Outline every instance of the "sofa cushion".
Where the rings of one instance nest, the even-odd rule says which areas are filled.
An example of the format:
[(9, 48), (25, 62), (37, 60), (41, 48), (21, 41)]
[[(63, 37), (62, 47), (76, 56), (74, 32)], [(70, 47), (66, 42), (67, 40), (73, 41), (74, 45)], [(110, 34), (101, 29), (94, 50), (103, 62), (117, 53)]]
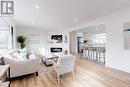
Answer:
[(20, 59), (27, 60), (27, 52), (19, 54), (21, 55), (20, 58)]
[(20, 60), (15, 58), (8, 54), (7, 55), (3, 55), (4, 64), (10, 64), (12, 62), (13, 63), (15, 61), (20, 61)]
[(35, 59), (35, 57), (36, 59), (35, 54), (30, 54), (29, 57), (29, 59)]
[(15, 58), (19, 58), (20, 57), (20, 53), (16, 52), (12, 53), (11, 56), (13, 56)]
[(11, 55), (11, 56), (17, 59), (24, 60), (28, 59), (27, 58), (27, 52), (21, 53), (15, 52), (9, 55)]

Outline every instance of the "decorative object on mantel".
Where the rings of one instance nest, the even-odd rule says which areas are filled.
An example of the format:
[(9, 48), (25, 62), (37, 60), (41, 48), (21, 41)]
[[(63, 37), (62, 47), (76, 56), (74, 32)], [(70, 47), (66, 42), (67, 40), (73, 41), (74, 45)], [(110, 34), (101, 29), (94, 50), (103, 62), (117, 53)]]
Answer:
[(22, 36), (17, 36), (17, 42), (21, 44), (20, 45), (21, 49), (25, 48), (26, 44), (25, 45), (26, 37)]
[(62, 43), (62, 35), (51, 35), (51, 43)]
[(62, 54), (64, 55), (68, 55), (68, 51), (67, 50), (63, 50)]
[(124, 41), (124, 49), (130, 50), (130, 22), (127, 23), (126, 24), (125, 22), (123, 31), (124, 37), (124, 39), (123, 37)]

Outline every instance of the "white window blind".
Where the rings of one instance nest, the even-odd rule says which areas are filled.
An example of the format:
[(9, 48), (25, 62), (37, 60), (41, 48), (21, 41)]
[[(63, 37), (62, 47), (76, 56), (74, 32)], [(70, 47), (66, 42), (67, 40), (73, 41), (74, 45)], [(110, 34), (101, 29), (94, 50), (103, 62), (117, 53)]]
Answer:
[(8, 49), (9, 47), (9, 29), (1, 29), (0, 27), (0, 47), (1, 51), (3, 49)]
[(105, 44), (106, 42), (106, 33), (102, 33), (104, 34), (95, 34), (93, 37), (93, 39), (94, 43), (98, 43)]

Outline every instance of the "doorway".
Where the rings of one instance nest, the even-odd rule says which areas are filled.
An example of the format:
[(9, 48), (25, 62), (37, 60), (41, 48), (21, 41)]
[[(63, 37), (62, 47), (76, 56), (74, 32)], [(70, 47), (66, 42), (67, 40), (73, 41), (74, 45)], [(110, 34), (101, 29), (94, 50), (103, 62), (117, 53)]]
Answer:
[(83, 44), (83, 37), (77, 37), (77, 46), (78, 54), (84, 53), (83, 52), (82, 48)]

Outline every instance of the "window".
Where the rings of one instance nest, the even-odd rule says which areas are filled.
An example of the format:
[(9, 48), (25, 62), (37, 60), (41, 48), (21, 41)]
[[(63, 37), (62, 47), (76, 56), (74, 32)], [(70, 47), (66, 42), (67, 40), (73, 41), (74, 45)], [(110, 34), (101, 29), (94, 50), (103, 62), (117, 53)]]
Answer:
[(9, 29), (0, 29), (0, 50), (4, 49), (8, 49), (9, 47)]
[(106, 33), (102, 33), (104, 34), (95, 34), (93, 37), (93, 39), (94, 43), (98, 43), (105, 44), (106, 42)]

